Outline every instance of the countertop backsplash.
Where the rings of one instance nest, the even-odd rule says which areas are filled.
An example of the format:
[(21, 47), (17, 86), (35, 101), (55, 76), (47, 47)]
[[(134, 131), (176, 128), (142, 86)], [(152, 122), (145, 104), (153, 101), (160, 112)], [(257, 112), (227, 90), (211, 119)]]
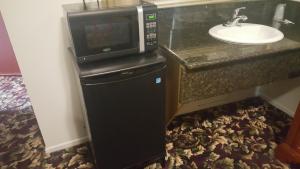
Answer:
[[(159, 41), (160, 45), (167, 50), (172, 51), (175, 57), (189, 69), (197, 69), (218, 64), (223, 64), (235, 61), (240, 61), (252, 58), (252, 59), (262, 57), (262, 56), (275, 54), (279, 52), (284, 52), (300, 50), (300, 20), (300, 3), (293, 1), (271, 0), (261, 0), (259, 1), (240, 1), (212, 4), (199, 5), (179, 7), (160, 9), (159, 12)], [(246, 9), (240, 11), (240, 15), (245, 15), (249, 18), (246, 22), (266, 25), (271, 26), (273, 25), (274, 16), (277, 6), (282, 3), (286, 3), (283, 19), (288, 19), (296, 24), (280, 24), (280, 29), (286, 37), (282, 40), (274, 43), (259, 45), (247, 45), (227, 43), (212, 38), (208, 33), (209, 29), (217, 25), (224, 23), (230, 19), (235, 9), (241, 7), (246, 7)]]
[(295, 23), (294, 25), (293, 25), (284, 26), (280, 29), (286, 34), (284, 35), (290, 39), (297, 41), (300, 41), (300, 1), (297, 1), (299, 2), (289, 0), (287, 3), (285, 14), (285, 18)]
[[(240, 1), (236, 2), (201, 5), (160, 9), (159, 14), (160, 24), (159, 30), (160, 44), (165, 45), (169, 45), (170, 37), (171, 33), (177, 34), (181, 34), (181, 36), (188, 36), (195, 30), (199, 36), (199, 37), (208, 36), (208, 30), (215, 25), (223, 23), (230, 19), (233, 13), (234, 9), (245, 6), (247, 9), (240, 11), (240, 14), (248, 16), (247, 22), (260, 24), (271, 25), (274, 14), (276, 7), (276, 5), (282, 2), (281, 0), (262, 0), (260, 1), (248, 1), (244, 2)], [(190, 38), (180, 38), (180, 41), (186, 39), (188, 40)], [(172, 43), (174, 44), (180, 45), (180, 43)], [(172, 39), (175, 41), (177, 39)]]

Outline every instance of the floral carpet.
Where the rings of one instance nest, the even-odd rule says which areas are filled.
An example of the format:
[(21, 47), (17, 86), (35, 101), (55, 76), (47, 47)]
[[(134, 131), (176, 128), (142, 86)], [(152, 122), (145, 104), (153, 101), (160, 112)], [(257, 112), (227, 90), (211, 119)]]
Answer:
[(31, 104), (28, 94), (27, 96), (27, 91), (23, 82), (23, 80), (21, 76), (0, 76), (0, 112), (6, 111), (10, 111), (21, 110), (32, 105)]
[(192, 114), (178, 117), (168, 127), (166, 140), (167, 142), (167, 164), (173, 168), (196, 168), (219, 169), (271, 169), (289, 168), (290, 167), (274, 158), (274, 149), (284, 138), (287, 132), (292, 119), (284, 113), (275, 108), (259, 98), (254, 98), (239, 102), (209, 109)]
[[(287, 115), (269, 104), (260, 98), (251, 98), (242, 101), (212, 108), (176, 117), (169, 125), (166, 132), (166, 156), (165, 169), (195, 169), (199, 168), (208, 169), (283, 169), (288, 168), (299, 169), (300, 165), (293, 165), (283, 164), (274, 157), (274, 149), (285, 137), (292, 119)], [(49, 154), (45, 153), (43, 140), (28, 97), (21, 79), (12, 77), (11, 82), (0, 77), (0, 101), (1, 105), (0, 118), (0, 169), (95, 169), (90, 149), (86, 143), (82, 145)], [(156, 163), (146, 167), (146, 169), (163, 169), (162, 164)]]
[(43, 168), (43, 161), (41, 160), (44, 156), (44, 145), (42, 137), (32, 108), (31, 103), (21, 76), (0, 76), (0, 169), (39, 169)]
[[(274, 149), (285, 137), (292, 119), (287, 115), (269, 104), (260, 98), (251, 98), (242, 101), (212, 108), (177, 117), (170, 124), (166, 132), (166, 149), (167, 153), (165, 167), (165, 169), (246, 169), (286, 169), (290, 168), (299, 169), (299, 165), (290, 165), (282, 163), (274, 157)], [(93, 163), (88, 146), (82, 145), (77, 147), (54, 153), (47, 157), (46, 166), (50, 168), (79, 168), (94, 169)], [(157, 163), (146, 167), (148, 169), (162, 169), (162, 165)]]
[(0, 112), (0, 169), (41, 169), (43, 164), (42, 160), (44, 156), (44, 145), (43, 141), (36, 119), (34, 115), (31, 107), (22, 110), (12, 111)]

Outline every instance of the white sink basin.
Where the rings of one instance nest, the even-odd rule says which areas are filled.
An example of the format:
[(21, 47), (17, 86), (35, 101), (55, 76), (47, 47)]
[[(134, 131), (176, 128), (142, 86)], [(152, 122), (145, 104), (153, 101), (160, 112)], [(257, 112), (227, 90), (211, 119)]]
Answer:
[(285, 37), (284, 36), (282, 32), (272, 27), (267, 26), (258, 24), (245, 23), (241, 23), (241, 26), (237, 26), (227, 27), (222, 25), (218, 25), (214, 27), (209, 30), (209, 34), (213, 37), (222, 41), (233, 43), (242, 44), (247, 44), (251, 45), (252, 44), (264, 44), (276, 42), (281, 40)]

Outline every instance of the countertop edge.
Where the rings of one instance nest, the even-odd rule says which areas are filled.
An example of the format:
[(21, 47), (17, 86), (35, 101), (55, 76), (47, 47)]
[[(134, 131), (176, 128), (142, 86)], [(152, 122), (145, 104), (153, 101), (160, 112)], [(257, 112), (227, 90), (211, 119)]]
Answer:
[(213, 61), (209, 63), (207, 62), (206, 62), (202, 64), (196, 64), (198, 65), (188, 63), (177, 55), (174, 51), (171, 50), (164, 46), (160, 46), (160, 47), (163, 51), (168, 53), (170, 55), (175, 56), (178, 61), (188, 70), (190, 71), (202, 69), (207, 69), (212, 67), (226, 65), (226, 64), (238, 62), (247, 60), (252, 59), (260, 59), (268, 57), (271, 55), (283, 53), (300, 52), (300, 48), (296, 48), (283, 50), (271, 52), (267, 52), (262, 54), (256, 55), (251, 55), (243, 58), (235, 57), (231, 59), (223, 60), (214, 63)]

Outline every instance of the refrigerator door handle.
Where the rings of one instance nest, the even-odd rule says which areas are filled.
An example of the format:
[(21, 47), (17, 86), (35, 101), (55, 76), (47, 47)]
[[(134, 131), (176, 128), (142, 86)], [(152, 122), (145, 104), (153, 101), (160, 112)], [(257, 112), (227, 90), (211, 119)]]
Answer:
[(122, 74), (120, 75), (133, 75), (135, 73), (132, 71), (125, 71), (120, 73)]
[[(118, 78), (114, 78), (111, 80), (108, 78), (103, 78), (99, 77), (99, 79), (97, 79), (89, 80), (91, 79), (83, 80), (83, 85), (86, 86), (93, 86), (97, 85), (110, 84), (117, 83), (130, 80), (139, 78), (144, 77), (157, 72), (157, 73), (162, 71), (162, 70), (166, 68), (166, 65), (162, 67), (162, 68), (151, 71), (150, 71), (146, 73), (140, 74), (138, 72), (136, 76), (134, 71), (128, 71), (122, 72), (119, 74), (115, 76)], [(123, 78), (119, 78), (123, 76), (125, 77)]]

